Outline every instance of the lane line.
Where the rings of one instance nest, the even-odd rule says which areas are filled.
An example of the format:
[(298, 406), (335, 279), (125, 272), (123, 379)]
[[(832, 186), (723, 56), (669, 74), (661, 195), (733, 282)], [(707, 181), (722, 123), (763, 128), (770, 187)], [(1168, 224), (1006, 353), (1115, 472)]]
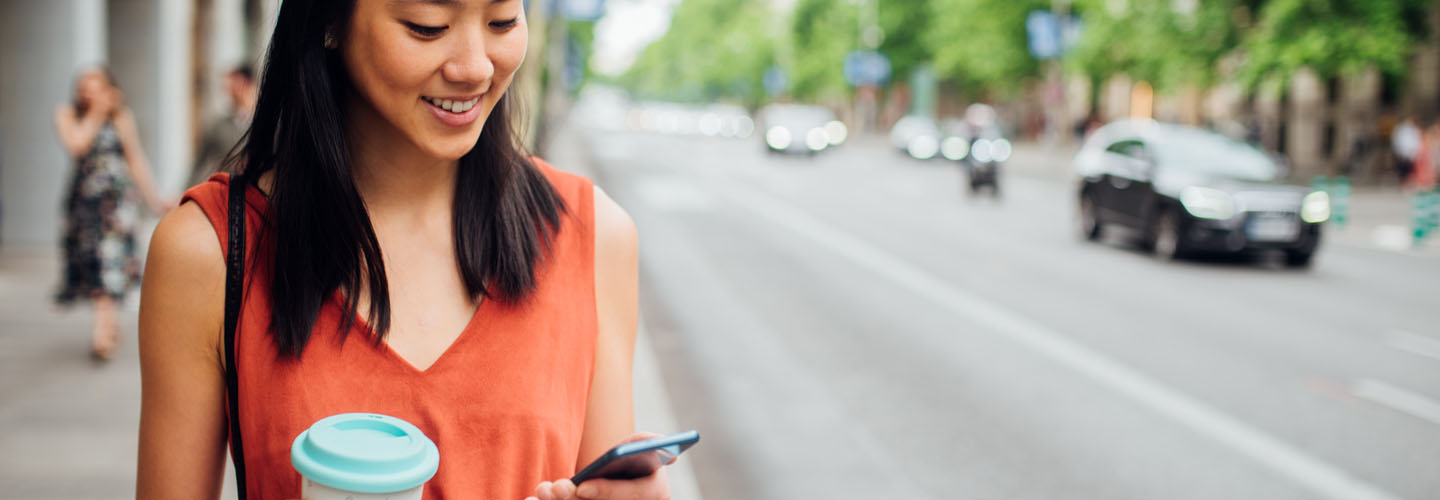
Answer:
[(990, 330), (1057, 362), (1122, 395), (1285, 476), (1323, 498), (1340, 499), (1399, 500), (1397, 496), (1314, 457), (1260, 430), (1148, 377), (1015, 312), (946, 283), (932, 274), (856, 237), (831, 227), (796, 208), (739, 184), (719, 177), (706, 179), (707, 186), (759, 216), (882, 277), (967, 319), (989, 326)]
[(1353, 391), (1357, 396), (1401, 412), (1440, 425), (1440, 403), (1418, 394), (1372, 379), (1363, 379), (1354, 384)]
[(1435, 360), (1440, 360), (1440, 340), (1404, 331), (1397, 330), (1390, 333), (1386, 339), (1386, 344), (1396, 349), (1431, 358)]

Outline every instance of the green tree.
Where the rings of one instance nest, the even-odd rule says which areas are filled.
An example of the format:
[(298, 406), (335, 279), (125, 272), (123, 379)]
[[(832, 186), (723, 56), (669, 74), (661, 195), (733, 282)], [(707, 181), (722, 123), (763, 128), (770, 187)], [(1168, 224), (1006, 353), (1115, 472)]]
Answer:
[(905, 78), (920, 66), (931, 63), (934, 56), (934, 50), (928, 39), (933, 14), (932, 0), (907, 0), (900, 2), (882, 2), (879, 8), (879, 23), (885, 36), (878, 50), (890, 58), (895, 79)]
[(1156, 89), (1169, 90), (1188, 84), (1207, 86), (1216, 82), (1218, 61), (1239, 46), (1248, 6), (1254, 0), (1196, 0), (1188, 10), (1178, 8), (1177, 3), (1170, 0), (1079, 0), (1074, 5), (1084, 25), (1082, 37), (1068, 57), (1069, 65), (1097, 80), (1119, 73), (1150, 82)]
[(849, 95), (850, 88), (844, 77), (843, 68), (845, 56), (859, 46), (859, 20), (857, 8), (845, 0), (799, 0), (792, 13), (789, 45), (793, 49), (784, 65), (790, 80), (790, 92), (797, 98), (811, 100), (819, 98)]
[(978, 0), (931, 0), (932, 16), (924, 40), (932, 50), (936, 73), (943, 79), (956, 83), (966, 92), (982, 93), (1009, 94), (1022, 88), (1021, 82), (1039, 74), (1039, 64), (1028, 52), (1025, 20), (1030, 11), (1050, 8), (1050, 0), (1014, 0), (1000, 1)]
[(1427, 0), (1268, 0), (1260, 9), (1257, 29), (1245, 41), (1247, 60), (1242, 75), (1246, 83), (1253, 86), (1268, 78), (1284, 79), (1301, 67), (1310, 66), (1324, 79), (1374, 66), (1390, 77), (1403, 76), (1414, 43), (1426, 35), (1423, 22), (1428, 8), (1433, 8)]
[(633, 92), (643, 97), (683, 101), (700, 101), (728, 97), (756, 102), (763, 96), (762, 78), (764, 71), (774, 63), (773, 42), (765, 28), (770, 15), (768, 3), (761, 0), (686, 0), (677, 6), (667, 32), (641, 52), (635, 64), (619, 80)]

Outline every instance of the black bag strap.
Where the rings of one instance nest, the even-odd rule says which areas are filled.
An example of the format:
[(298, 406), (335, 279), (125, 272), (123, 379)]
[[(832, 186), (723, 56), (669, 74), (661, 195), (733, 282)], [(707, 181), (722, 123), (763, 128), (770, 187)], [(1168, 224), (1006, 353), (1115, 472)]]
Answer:
[(246, 500), (246, 483), (245, 464), (239, 419), (238, 376), (236, 365), (236, 345), (235, 341), (243, 295), (245, 243), (246, 232), (244, 195), (246, 188), (246, 178), (242, 175), (232, 175), (229, 185), (227, 271), (226, 275), (224, 348), (225, 352), (225, 379), (229, 419), (230, 449), (235, 473), (239, 500)]

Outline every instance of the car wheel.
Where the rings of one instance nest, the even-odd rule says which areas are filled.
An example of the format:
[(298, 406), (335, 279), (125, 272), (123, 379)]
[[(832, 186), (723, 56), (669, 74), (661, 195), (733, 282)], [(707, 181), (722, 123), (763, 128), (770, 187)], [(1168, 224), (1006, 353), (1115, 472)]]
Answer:
[(1097, 216), (1095, 207), (1093, 202), (1089, 195), (1082, 195), (1080, 203), (1079, 223), (1081, 235), (1087, 240), (1093, 241), (1098, 240), (1101, 234), (1102, 228)]
[(1175, 260), (1183, 256), (1183, 243), (1176, 214), (1172, 211), (1166, 210), (1160, 214), (1153, 227), (1149, 246), (1158, 258), (1165, 261)]
[(1314, 251), (1292, 250), (1285, 253), (1285, 262), (1288, 267), (1297, 268), (1309, 268), (1312, 262)]

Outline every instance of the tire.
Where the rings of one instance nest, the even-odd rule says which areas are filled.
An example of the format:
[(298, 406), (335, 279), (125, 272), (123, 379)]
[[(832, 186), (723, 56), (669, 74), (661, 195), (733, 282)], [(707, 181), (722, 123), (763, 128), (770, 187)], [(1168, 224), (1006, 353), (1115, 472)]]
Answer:
[(1088, 241), (1095, 241), (1100, 238), (1102, 230), (1102, 225), (1099, 220), (1095, 209), (1094, 204), (1089, 195), (1082, 195), (1080, 200), (1079, 227), (1081, 236)]
[(1296, 250), (1285, 251), (1285, 263), (1287, 267), (1296, 268), (1309, 268), (1313, 260), (1314, 251)]
[(1161, 261), (1171, 261), (1183, 258), (1185, 253), (1177, 216), (1172, 210), (1166, 210), (1161, 212), (1153, 224), (1148, 245), (1151, 250)]

